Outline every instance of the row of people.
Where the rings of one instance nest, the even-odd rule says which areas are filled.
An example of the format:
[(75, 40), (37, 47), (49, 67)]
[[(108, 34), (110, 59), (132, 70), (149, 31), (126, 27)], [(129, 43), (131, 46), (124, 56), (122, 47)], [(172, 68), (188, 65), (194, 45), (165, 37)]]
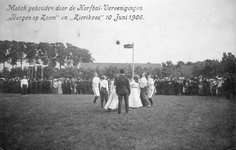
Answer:
[[(92, 94), (92, 87), (91, 80), (86, 80), (71, 78), (60, 78), (58, 79), (49, 80), (45, 79), (38, 79), (40, 80), (32, 79), (28, 80), (27, 79), (28, 83), (27, 93), (32, 94)], [(11, 79), (1, 79), (0, 82), (0, 93), (21, 93), (22, 89), (21, 88), (21, 79), (19, 78), (13, 78)]]
[(155, 80), (156, 94), (159, 95), (196, 95), (213, 96), (217, 96), (215, 95), (230, 97), (235, 97), (236, 88), (236, 80), (235, 76), (231, 74), (228, 74), (224, 77), (218, 77), (209, 79), (202, 76), (191, 78), (167, 78), (169, 77), (162, 78), (158, 78)]
[[(201, 76), (192, 78), (173, 78), (167, 77), (154, 79), (155, 93), (157, 95), (194, 95), (215, 96), (213, 95), (225, 96), (229, 98), (235, 97), (236, 89), (236, 78), (232, 74), (228, 74), (224, 77), (217, 77), (213, 79), (209, 79)], [(28, 80), (29, 86), (28, 84), (27, 93), (32, 94), (89, 94), (93, 94), (92, 87), (92, 80), (85, 80), (73, 78), (61, 78), (57, 79), (50, 80), (42, 79), (37, 80), (35, 79)], [(20, 78), (14, 78), (10, 79), (4, 79), (0, 80), (0, 92), (9, 93), (21, 93), (21, 88), (20, 84), (21, 80)], [(108, 88), (111, 89), (111, 80), (108, 79), (109, 85), (108, 83)]]

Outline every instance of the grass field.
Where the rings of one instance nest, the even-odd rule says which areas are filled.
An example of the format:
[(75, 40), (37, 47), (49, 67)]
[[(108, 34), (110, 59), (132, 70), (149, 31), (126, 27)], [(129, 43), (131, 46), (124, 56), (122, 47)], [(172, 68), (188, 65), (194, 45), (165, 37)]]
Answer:
[(223, 98), (213, 97), (187, 96), (154, 96), (154, 107), (148, 108), (130, 109), (129, 113), (125, 114), (124, 104), (120, 115), (115, 111), (108, 112), (100, 108), (100, 101), (96, 104), (92, 103), (93, 99), (93, 95), (29, 95), (23, 98), (17, 95), (0, 94), (0, 149), (9, 150), (19, 150), (23, 149), (28, 150), (78, 150), (86, 149), (91, 150), (130, 150), (134, 149), (141, 150), (225, 150), (235, 147), (235, 138), (234, 134), (235, 122), (235, 102), (231, 100), (227, 100)]

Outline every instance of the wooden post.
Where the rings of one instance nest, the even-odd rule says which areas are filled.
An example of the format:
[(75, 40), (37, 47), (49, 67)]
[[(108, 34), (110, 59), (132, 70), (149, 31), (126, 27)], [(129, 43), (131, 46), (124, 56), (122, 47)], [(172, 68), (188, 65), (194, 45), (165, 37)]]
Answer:
[(134, 43), (133, 43), (132, 56), (132, 79), (134, 76)]

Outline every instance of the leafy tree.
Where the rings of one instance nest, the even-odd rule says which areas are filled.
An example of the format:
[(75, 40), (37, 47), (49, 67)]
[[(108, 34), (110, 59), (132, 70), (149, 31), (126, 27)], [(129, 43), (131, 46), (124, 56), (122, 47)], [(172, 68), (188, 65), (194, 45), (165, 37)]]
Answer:
[(178, 61), (176, 67), (179, 68), (180, 68), (186, 64), (182, 61)]
[(75, 48), (76, 50), (75, 46), (71, 45), (73, 44), (66, 43), (67, 48), (66, 49), (66, 54), (65, 52), (66, 56), (66, 65), (68, 66), (72, 66), (70, 67), (74, 66), (75, 63), (76, 65), (76, 59), (77, 61), (76, 57), (76, 53)]
[(113, 66), (109, 66), (107, 69), (106, 67), (104, 72), (105, 76), (106, 76), (110, 78), (114, 78), (116, 74), (119, 74), (119, 69), (118, 68)]
[(0, 41), (0, 63), (3, 63), (3, 68), (5, 68), (6, 54), (7, 50), (6, 52), (6, 49), (4, 49), (4, 42), (2, 41)]
[(162, 67), (163, 67), (162, 71), (162, 75), (165, 76), (175, 76), (175, 67), (173, 63), (171, 62), (173, 61), (167, 61), (166, 63), (162, 63)]
[(21, 66), (22, 69), (23, 65), (22, 67), (23, 63), (23, 62), (26, 58), (26, 47), (27, 49), (26, 44), (25, 42), (19, 42), (16, 44), (18, 44), (17, 48), (17, 52), (18, 58), (20, 62)]
[(90, 62), (92, 63), (94, 59), (92, 57), (90, 52), (89, 54), (89, 51), (85, 49), (82, 49), (72, 45), (73, 44), (66, 43), (67, 46), (66, 51), (67, 49), (66, 54), (66, 60), (68, 65), (73, 65), (71, 66), (77, 67), (80, 62)]
[(185, 64), (187, 65), (191, 65), (190, 66), (194, 64), (193, 62), (189, 61)]
[(5, 64), (9, 59), (10, 58), (9, 53), (10, 47), (11, 43), (10, 45), (11, 42), (6, 40), (4, 41), (0, 41), (0, 63), (3, 63), (3, 68), (5, 68)]
[(18, 54), (19, 46), (17, 41), (12, 41), (10, 42), (9, 57), (8, 62), (12, 65), (12, 69), (14, 65), (16, 65), (19, 58)]
[(54, 68), (54, 67), (50, 65), (46, 67), (43, 69), (43, 78), (49, 79), (58, 78), (59, 78), (58, 74), (58, 72), (59, 74), (58, 69)]
[(49, 66), (56, 67), (57, 63), (56, 59), (57, 55), (57, 48), (56, 44), (52, 43), (48, 45), (46, 54), (47, 56), (47, 63)]
[(207, 77), (211, 78), (217, 75), (218, 73), (219, 75), (219, 71), (218, 69), (220, 64), (219, 61), (215, 60), (210, 60), (208, 59), (204, 61), (204, 63), (203, 74)]
[(59, 64), (60, 70), (61, 68), (61, 67), (65, 65), (66, 55), (66, 48), (64, 44), (62, 43), (55, 43), (56, 50), (57, 56), (56, 54), (56, 59)]
[(222, 64), (222, 68), (224, 72), (232, 73), (236, 73), (236, 60), (235, 56), (231, 53), (228, 53), (228, 54), (224, 52), (223, 55), (221, 62)]
[(49, 43), (45, 43), (41, 42), (38, 44), (37, 54), (36, 57), (36, 61), (37, 63), (41, 63), (45, 65), (49, 63), (48, 54), (48, 50), (49, 52), (50, 47)]
[(100, 69), (99, 71), (99, 69), (95, 71), (95, 70), (90, 68), (86, 69), (82, 68), (80, 69), (79, 70), (79, 74), (80, 75), (76, 76), (82, 79), (88, 79), (86, 80), (91, 79), (92, 79), (94, 75), (94, 72), (97, 72), (99, 76), (100, 75), (102, 74), (101, 71)]
[(9, 78), (10, 76), (10, 72), (8, 68), (6, 67), (4, 68), (3, 68), (2, 72), (2, 76), (5, 78)]
[(38, 44), (30, 42), (28, 42), (27, 44), (26, 42), (26, 46), (25, 53), (26, 54), (25, 58), (28, 63), (32, 63), (36, 61), (35, 60), (37, 52)]
[(14, 67), (16, 68), (12, 68), (10, 72), (10, 76), (11, 78), (18, 77), (22, 78), (25, 74), (26, 76), (26, 71), (24, 70), (20, 67)]
[(193, 72), (192, 73), (197, 76), (203, 75), (204, 77), (205, 75), (203, 71), (205, 63), (203, 62), (199, 61), (195, 63), (193, 67)]

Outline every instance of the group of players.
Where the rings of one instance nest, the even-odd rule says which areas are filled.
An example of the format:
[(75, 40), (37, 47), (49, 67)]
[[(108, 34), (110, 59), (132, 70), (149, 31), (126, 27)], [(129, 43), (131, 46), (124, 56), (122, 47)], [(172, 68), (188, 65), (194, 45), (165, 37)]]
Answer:
[(95, 97), (93, 102), (96, 103), (97, 100), (100, 96), (101, 102), (101, 108), (108, 109), (110, 112), (113, 108), (114, 109), (118, 108), (118, 114), (122, 113), (121, 112), (121, 105), (124, 98), (126, 113), (128, 113), (130, 107), (132, 108), (147, 107), (149, 108), (154, 105), (153, 102), (152, 97), (154, 93), (155, 89), (154, 84), (154, 79), (153, 79), (151, 74), (149, 74), (146, 79), (146, 72), (142, 73), (142, 77), (140, 79), (138, 75), (133, 76), (132, 79), (128, 79), (125, 75), (125, 73), (124, 69), (121, 69), (119, 74), (114, 78), (112, 79), (111, 86), (110, 90), (109, 91), (108, 81), (106, 80), (106, 76), (103, 75), (100, 80), (96, 72), (92, 82), (93, 84), (93, 90)]

